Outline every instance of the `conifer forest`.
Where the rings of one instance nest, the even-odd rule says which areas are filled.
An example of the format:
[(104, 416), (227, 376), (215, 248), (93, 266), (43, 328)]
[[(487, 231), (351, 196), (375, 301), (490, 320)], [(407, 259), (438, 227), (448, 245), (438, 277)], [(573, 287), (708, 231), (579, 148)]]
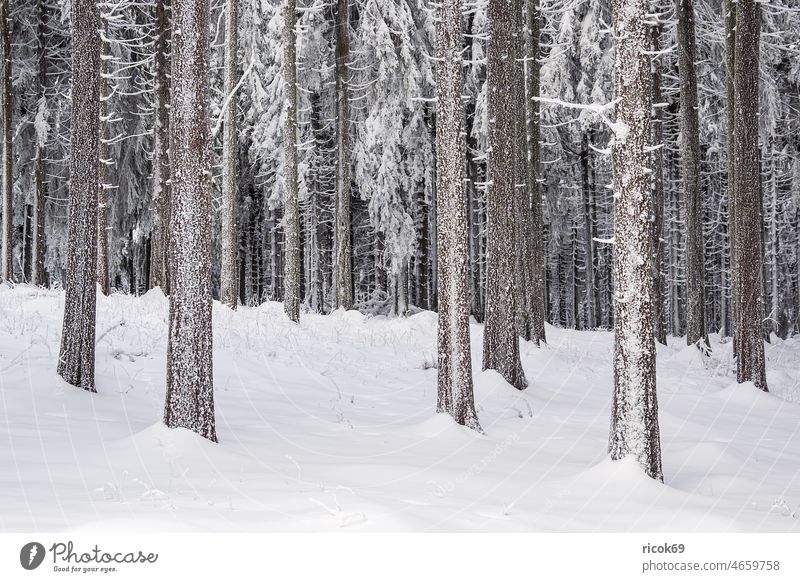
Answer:
[(800, 1), (789, 0), (0, 0), (2, 127), (0, 280), (0, 474), (0, 531), (52, 530), (71, 526), (214, 530), (611, 531), (679, 529), (698, 531), (800, 531)]

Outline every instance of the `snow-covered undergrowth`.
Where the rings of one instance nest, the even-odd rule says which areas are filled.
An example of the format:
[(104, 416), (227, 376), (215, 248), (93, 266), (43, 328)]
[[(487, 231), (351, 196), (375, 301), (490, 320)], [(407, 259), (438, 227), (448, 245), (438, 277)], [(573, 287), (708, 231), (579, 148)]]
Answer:
[(299, 327), (290, 323), (277, 303), (233, 311), (214, 304), (216, 406), (220, 444), (209, 443), (187, 431), (166, 429), (161, 423), (165, 380), (167, 300), (157, 289), (140, 298), (118, 295), (98, 300), (97, 395), (66, 386), (55, 374), (64, 294), (22, 286), (0, 288), (0, 529), (7, 531), (74, 529), (121, 530), (413, 530), (585, 531), (614, 530), (741, 531), (800, 531), (800, 338), (767, 346), (769, 395), (734, 382), (730, 345), (712, 337), (713, 356), (705, 359), (676, 338), (659, 350), (658, 383), (665, 486), (647, 479), (632, 461), (610, 462), (605, 455), (610, 414), (612, 333), (548, 329), (550, 344), (542, 350), (523, 343), (521, 354), (531, 387), (520, 394), (493, 372), (480, 372), (482, 325), (472, 325), (477, 407), (485, 436), (471, 432), (434, 413), (436, 392), (436, 315), (426, 312), (404, 319), (367, 318), (355, 312), (303, 316)]

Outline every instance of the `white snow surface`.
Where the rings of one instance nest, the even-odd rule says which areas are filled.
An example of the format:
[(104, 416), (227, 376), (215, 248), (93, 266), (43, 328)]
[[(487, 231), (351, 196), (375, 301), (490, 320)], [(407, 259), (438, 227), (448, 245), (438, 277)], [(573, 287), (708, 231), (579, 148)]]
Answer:
[[(299, 326), (289, 322), (278, 302), (234, 311), (214, 303), (214, 367), (219, 444), (212, 444), (188, 431), (167, 429), (161, 422), (164, 404), (168, 301), (158, 289), (139, 297), (98, 294), (97, 395), (68, 386), (55, 375), (64, 299), (60, 291), (0, 286), (0, 530), (5, 531), (746, 531), (800, 532), (800, 338), (767, 345), (769, 395), (736, 383), (730, 345), (712, 336), (713, 355), (706, 359), (678, 337), (658, 349), (658, 386), (665, 485), (649, 480), (631, 459), (611, 463), (606, 454), (612, 387), (612, 334), (547, 328), (548, 346), (522, 345), (522, 359), (531, 387), (518, 393), (491, 370), (475, 374), (476, 403), (484, 436), (458, 426), (436, 413), (436, 315), (427, 311), (402, 319), (370, 318), (353, 311), (328, 315), (303, 314)], [(471, 325), (474, 370), (481, 370), (482, 325)]]

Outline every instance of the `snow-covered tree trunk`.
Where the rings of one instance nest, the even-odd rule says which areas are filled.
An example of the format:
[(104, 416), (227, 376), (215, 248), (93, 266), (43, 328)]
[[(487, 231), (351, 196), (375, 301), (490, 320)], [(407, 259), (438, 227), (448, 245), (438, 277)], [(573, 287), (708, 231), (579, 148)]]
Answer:
[(649, 169), (650, 122), (652, 102), (652, 81), (648, 51), (650, 44), (648, 18), (649, 0), (613, 0), (613, 28), (616, 40), (614, 76), (618, 102), (614, 127), (613, 164), (615, 205), (614, 210), (614, 266), (615, 286), (614, 309), (614, 388), (609, 446), (610, 457), (616, 460), (629, 455), (634, 456), (647, 474), (654, 479), (663, 480), (661, 460), (656, 389), (656, 355), (653, 328), (653, 269), (652, 196)]
[(167, 18), (165, 0), (157, 0), (155, 4), (155, 86), (154, 90), (155, 112), (153, 166), (153, 223), (151, 239), (150, 271), (149, 282), (151, 288), (159, 286), (166, 295), (170, 292), (170, 279), (171, 275), (169, 254), (170, 240), (170, 208), (171, 188), (169, 182), (169, 139), (170, 131), (169, 124), (170, 76), (168, 56), (169, 23)]
[(222, 164), (221, 248), (220, 293), (220, 301), (233, 309), (237, 306), (238, 292), (237, 288), (238, 276), (238, 246), (237, 207), (238, 185), (237, 169), (238, 155), (237, 111), (238, 107), (235, 91), (238, 80), (238, 60), (237, 56), (238, 40), (238, 0), (226, 0), (225, 18), (224, 81), (224, 94), (227, 101), (227, 107), (224, 114)]
[(45, 207), (46, 191), (45, 168), (45, 146), (47, 138), (45, 90), (47, 79), (46, 45), (47, 39), (45, 20), (47, 10), (45, 0), (38, 0), (37, 46), (37, 55), (38, 65), (37, 76), (39, 100), (35, 128), (36, 133), (35, 184), (32, 222), (33, 226), (31, 257), (32, 266), (31, 271), (31, 282), (35, 285), (46, 285), (46, 275), (44, 267), (45, 245)]
[(686, 322), (687, 344), (694, 345), (700, 342), (708, 345), (705, 322), (704, 265), (704, 242), (702, 218), (702, 204), (700, 186), (700, 155), (697, 80), (695, 68), (696, 54), (693, 0), (677, 0), (678, 23), (677, 28), (677, 44), (679, 63), (680, 91), (680, 149), (681, 153), (686, 237)]
[[(735, 191), (736, 182), (735, 175), (735, 139), (734, 135), (735, 123), (735, 78), (736, 8), (734, 0), (724, 0), (726, 41), (725, 46), (727, 122), (727, 163), (728, 245), (730, 261), (731, 309), (730, 321), (735, 322), (737, 309), (736, 305), (737, 295), (734, 291), (736, 274), (735, 211), (736, 196)], [(735, 338), (735, 324), (732, 331)], [(736, 348), (736, 342), (734, 341), (734, 355)]]
[(217, 441), (215, 425), (212, 362), (211, 222), (211, 197), (210, 186), (211, 152), (209, 120), (208, 0), (175, 0), (172, 7), (172, 53), (171, 154), (172, 184), (171, 255), (173, 263), (170, 300), (169, 334), (167, 356), (167, 389), (164, 421), (167, 426), (187, 428), (212, 441)]
[[(106, 80), (109, 70), (108, 62), (111, 57), (108, 44), (101, 39), (101, 61), (99, 114), (98, 175), (99, 182), (97, 219), (98, 223), (97, 234), (97, 281), (103, 294), (108, 295), (110, 291), (108, 244), (109, 229), (108, 220), (109, 193), (110, 186), (107, 182), (109, 175), (108, 168), (111, 163), (107, 146), (109, 117), (108, 112), (108, 84)], [(105, 16), (101, 13), (104, 37), (108, 38), (108, 26)]]
[(298, 176), (297, 130), (297, 79), (296, 56), (296, 0), (285, 0), (284, 27), (283, 43), (284, 43), (283, 68), (285, 91), (286, 114), (283, 145), (284, 150), (285, 208), (283, 220), (285, 237), (284, 242), (285, 261), (284, 266), (284, 310), (289, 319), (295, 322), (299, 322), (301, 266), (300, 230)]
[[(667, 344), (664, 308), (664, 253), (663, 246), (664, 202), (663, 117), (663, 110), (661, 84), (662, 76), (661, 72), (662, 62), (657, 56), (653, 60), (652, 69), (654, 106), (651, 132), (652, 136), (652, 145), (656, 148), (651, 155), (651, 163), (653, 174), (653, 213), (654, 217), (653, 230), (654, 250), (655, 254), (653, 270), (654, 280), (653, 300), (654, 318), (654, 335), (656, 340), (663, 345)], [(661, 51), (661, 40), (662, 26), (659, 22), (651, 27), (651, 51), (656, 55)]]
[(542, 197), (539, 181), (540, 139), (540, 103), (532, 98), (540, 96), (540, 84), (539, 41), (541, 22), (540, 0), (526, 0), (525, 11), (525, 96), (527, 147), (527, 176), (526, 181), (530, 199), (531, 270), (529, 296), (530, 306), (529, 339), (537, 344), (546, 340), (544, 327), (546, 311), (545, 286), (545, 266)]
[(70, 172), (70, 194), (64, 320), (57, 373), (69, 384), (94, 392), (96, 293), (97, 235), (97, 211), (99, 180), (99, 152), (100, 40), (99, 36), (100, 22), (98, 5), (92, 0), (71, 0), (72, 41), (72, 98)]
[(335, 89), (336, 111), (336, 159), (334, 225), (334, 272), (333, 276), (335, 288), (336, 306), (351, 309), (353, 305), (352, 251), (351, 234), (351, 216), (350, 199), (351, 195), (350, 172), (350, 151), (349, 136), (350, 130), (348, 70), (347, 65), (350, 58), (349, 45), (349, 0), (337, 0), (335, 27)]
[(465, 185), (464, 181), (465, 151), (462, 57), (463, 41), (461, 19), (460, 0), (442, 0), (436, 27), (437, 89), (436, 150), (437, 154), (437, 212), (439, 309), (438, 326), (438, 388), (437, 411), (449, 413), (458, 423), (480, 431), (474, 404), (470, 348), (467, 261), (468, 256)]
[(514, 9), (516, 4), (515, 0), (490, 0), (489, 7), (490, 37), (488, 43), (488, 106), (490, 125), (489, 183), (487, 197), (487, 276), (486, 319), (483, 350), (483, 369), (495, 369), (514, 387), (521, 390), (527, 385), (520, 358), (519, 342), (515, 324), (516, 307), (515, 294), (516, 237), (515, 226), (515, 202), (517, 139), (518, 103), (515, 84), (517, 74)]
[(763, 305), (761, 219), (761, 201), (758, 122), (759, 100), (759, 43), (761, 20), (759, 3), (755, 0), (738, 0), (736, 16), (734, 94), (735, 124), (734, 134), (735, 174), (736, 185), (734, 192), (735, 219), (733, 240), (735, 245), (734, 282), (736, 329), (735, 337), (737, 368), (737, 378), (740, 383), (751, 381), (760, 389), (767, 391), (763, 337)]
[(2, 78), (2, 175), (2, 254), (0, 258), (0, 280), (5, 281), (13, 280), (13, 176), (12, 153), (12, 104), (10, 23), (9, 16), (9, 0), (0, 0), (0, 48), (2, 48), (2, 64), (0, 71)]

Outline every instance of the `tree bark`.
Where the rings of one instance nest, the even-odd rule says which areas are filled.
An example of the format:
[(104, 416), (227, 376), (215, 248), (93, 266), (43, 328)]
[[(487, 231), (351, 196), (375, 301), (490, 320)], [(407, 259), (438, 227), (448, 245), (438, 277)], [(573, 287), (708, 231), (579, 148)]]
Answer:
[(489, 7), (490, 37), (488, 43), (488, 106), (490, 122), (489, 186), (487, 208), (488, 229), (487, 240), (487, 279), (486, 320), (483, 351), (483, 369), (496, 369), (515, 389), (524, 389), (527, 384), (520, 359), (519, 342), (515, 324), (516, 309), (514, 272), (516, 260), (515, 193), (516, 172), (518, 103), (515, 87), (517, 73), (515, 31), (515, 0), (490, 0)]
[(696, 57), (693, 0), (677, 0), (678, 25), (677, 30), (680, 88), (680, 124), (684, 211), (686, 223), (686, 282), (687, 288), (686, 303), (687, 319), (686, 323), (687, 345), (694, 345), (701, 341), (708, 347), (708, 341), (705, 324), (704, 270), (704, 249), (702, 217), (702, 202), (700, 188), (700, 156), (697, 81), (695, 66)]
[(44, 267), (45, 251), (45, 207), (46, 191), (45, 168), (45, 150), (47, 137), (46, 132), (40, 130), (39, 124), (44, 124), (47, 110), (46, 101), (47, 66), (46, 55), (46, 48), (47, 38), (45, 20), (47, 16), (47, 8), (44, 0), (38, 0), (38, 71), (39, 99), (37, 116), (40, 117), (36, 135), (35, 184), (33, 211), (33, 226), (31, 260), (32, 258), (31, 281), (34, 285), (46, 285), (46, 275)]
[(168, 55), (170, 31), (166, 14), (166, 0), (158, 0), (155, 4), (155, 108), (153, 186), (153, 226), (151, 238), (151, 252), (149, 284), (151, 288), (160, 287), (165, 294), (169, 294), (171, 273), (169, 253), (170, 241), (170, 214), (171, 200), (169, 146), (170, 129), (169, 124), (170, 76)]
[(167, 390), (164, 421), (169, 428), (184, 427), (216, 443), (212, 361), (211, 221), (211, 199), (210, 184), (211, 154), (209, 121), (208, 0), (175, 0), (173, 7), (172, 36), (172, 56), (171, 159), (173, 173), (171, 235), (171, 255), (174, 266), (170, 299), (169, 338), (167, 354)]
[(12, 154), (12, 97), (11, 74), (11, 53), (9, 7), (9, 0), (0, 0), (0, 46), (2, 53), (2, 112), (3, 147), (2, 152), (2, 255), (0, 259), (0, 278), (4, 281), (13, 281), (13, 177)]
[(651, 478), (663, 481), (661, 460), (656, 389), (656, 356), (653, 329), (653, 273), (652, 191), (648, 170), (652, 95), (652, 80), (648, 50), (650, 43), (647, 20), (649, 0), (613, 0), (613, 28), (617, 42), (615, 52), (615, 85), (618, 99), (613, 159), (615, 205), (614, 210), (614, 266), (615, 286), (614, 309), (614, 387), (609, 448), (610, 457), (615, 460), (632, 455)]
[[(664, 202), (663, 147), (664, 143), (663, 132), (663, 114), (661, 84), (661, 61), (656, 56), (652, 69), (654, 106), (652, 124), (652, 145), (657, 148), (651, 155), (651, 162), (653, 173), (653, 204), (654, 226), (653, 232), (655, 257), (653, 270), (654, 282), (653, 304), (654, 312), (654, 335), (657, 342), (666, 345), (666, 334), (664, 304), (664, 259), (663, 244)], [(661, 23), (651, 27), (652, 51), (657, 54), (661, 49)]]
[(527, 147), (526, 180), (530, 203), (530, 228), (531, 250), (529, 301), (530, 301), (529, 339), (538, 345), (546, 340), (544, 323), (546, 310), (545, 287), (545, 265), (542, 196), (539, 182), (540, 138), (540, 103), (532, 98), (540, 96), (540, 83), (539, 42), (541, 22), (540, 0), (527, 0), (525, 11), (525, 55), (526, 59), (525, 90), (525, 100)]
[[(736, 184), (735, 173), (735, 59), (736, 33), (736, 8), (733, 0), (725, 0), (724, 8), (725, 12), (726, 46), (725, 60), (726, 68), (727, 131), (727, 190), (728, 212), (728, 245), (730, 261), (731, 312), (730, 319), (734, 323), (737, 309), (735, 288), (736, 260), (735, 252), (736, 246), (735, 239), (735, 188)], [(734, 340), (734, 356), (737, 344)], [(735, 337), (735, 329), (731, 331)]]
[(72, 38), (72, 113), (70, 169), (70, 194), (64, 320), (57, 373), (69, 384), (94, 392), (96, 293), (97, 243), (97, 227), (99, 133), (100, 48), (98, 31), (100, 27), (99, 8), (93, 0), (73, 0), (71, 6)]
[[(98, 169), (99, 188), (98, 193), (98, 207), (97, 218), (98, 224), (97, 235), (97, 281), (104, 295), (108, 295), (110, 291), (108, 245), (108, 191), (111, 185), (107, 184), (109, 174), (108, 169), (112, 160), (108, 159), (107, 132), (108, 119), (107, 88), (106, 76), (109, 70), (107, 57), (110, 57), (108, 44), (101, 40), (101, 62), (99, 114)], [(104, 35), (108, 36), (108, 28), (107, 21), (101, 17)]]
[(350, 179), (349, 112), (349, 92), (347, 64), (349, 60), (349, 0), (337, 0), (335, 23), (336, 37), (335, 61), (336, 137), (336, 194), (334, 219), (335, 223), (334, 232), (334, 277), (336, 293), (336, 306), (352, 310), (353, 302), (352, 252), (351, 233), (351, 209), (350, 205), (351, 189)]
[(297, 147), (297, 81), (296, 58), (296, 0), (286, 0), (284, 32), (284, 57), (283, 68), (285, 88), (285, 98), (287, 109), (284, 130), (284, 165), (285, 197), (284, 230), (285, 234), (284, 293), (284, 310), (289, 319), (299, 323), (301, 262)]
[(444, 0), (440, 8), (436, 28), (436, 53), (438, 58), (436, 143), (437, 167), (437, 213), (439, 309), (438, 326), (438, 389), (437, 412), (450, 414), (456, 422), (478, 431), (480, 427), (475, 410), (473, 392), (469, 324), (467, 261), (468, 257), (465, 182), (465, 152), (462, 56), (463, 40), (461, 19), (460, 0)]
[(225, 24), (224, 83), (224, 94), (228, 102), (224, 115), (223, 134), (222, 169), (221, 247), (220, 294), (220, 301), (234, 310), (237, 306), (238, 292), (237, 288), (238, 276), (238, 235), (237, 216), (238, 178), (237, 173), (238, 151), (237, 115), (238, 103), (235, 91), (238, 80), (238, 61), (237, 57), (238, 39), (238, 0), (226, 0)]
[(734, 268), (734, 281), (736, 329), (735, 339), (738, 383), (752, 382), (759, 388), (767, 392), (763, 338), (763, 294), (762, 273), (763, 263), (761, 233), (761, 200), (758, 131), (760, 6), (755, 0), (737, 0), (734, 89), (735, 127), (734, 131), (735, 179)]

